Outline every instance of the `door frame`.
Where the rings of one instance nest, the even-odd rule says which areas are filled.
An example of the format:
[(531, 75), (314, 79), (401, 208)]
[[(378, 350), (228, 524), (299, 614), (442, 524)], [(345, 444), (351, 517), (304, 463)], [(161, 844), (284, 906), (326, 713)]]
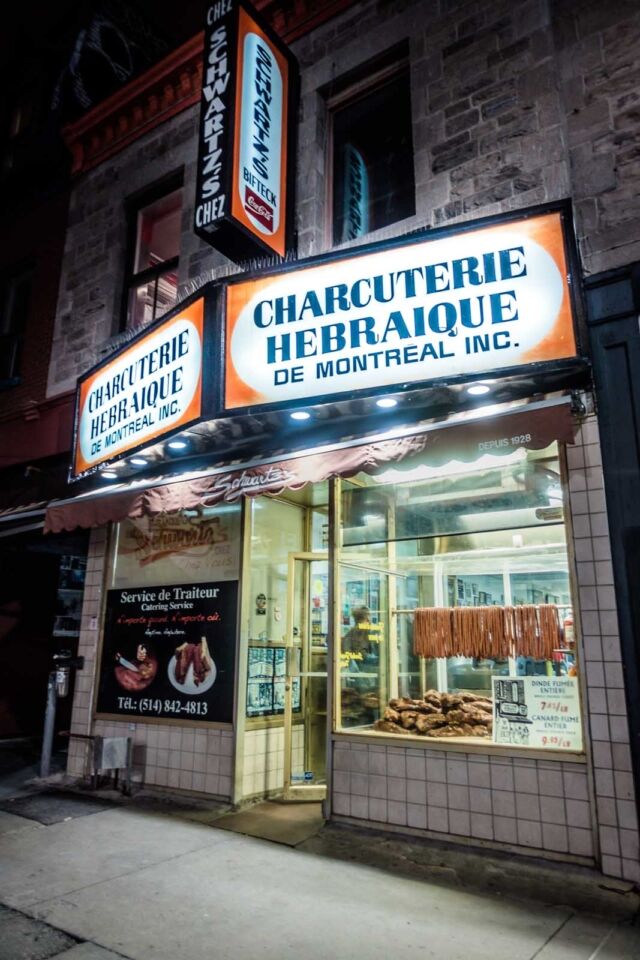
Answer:
[[(292, 694), (292, 679), (294, 675), (290, 671), (291, 661), (288, 651), (295, 649), (293, 638), (294, 605), (296, 577), (295, 567), (297, 562), (324, 561), (327, 565), (327, 624), (328, 634), (331, 628), (332, 616), (329, 587), (331, 578), (328, 552), (301, 551), (289, 553), (288, 558), (287, 608), (286, 615), (286, 647), (287, 651), (285, 685), (285, 704), (283, 720), (284, 728), (284, 776), (283, 799), (290, 801), (318, 801), (326, 799), (328, 788), (328, 777), (324, 784), (293, 784), (291, 780), (292, 772), (292, 760), (291, 756), (293, 725)], [(330, 680), (331, 666), (329, 655), (329, 649), (327, 645), (327, 709), (326, 714), (327, 730), (324, 734), (328, 740), (330, 725), (328, 694)], [(329, 764), (329, 755), (327, 751), (327, 768)], [(300, 676), (304, 676), (305, 671), (301, 671)]]

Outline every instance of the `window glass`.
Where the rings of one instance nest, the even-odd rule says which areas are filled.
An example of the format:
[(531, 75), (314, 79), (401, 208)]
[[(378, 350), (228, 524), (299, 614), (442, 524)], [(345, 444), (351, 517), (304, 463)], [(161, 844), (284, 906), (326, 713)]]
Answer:
[(342, 484), (342, 523), (338, 586), (341, 605), (340, 700), (342, 727), (397, 734), (468, 740), (482, 739), (525, 746), (580, 750), (582, 744), (569, 570), (557, 447), (553, 445), (544, 451), (524, 451), (471, 464), (450, 463), (436, 468), (424, 464), (405, 469), (384, 470), (374, 477), (363, 474)]
[(224, 505), (210, 508), (123, 520), (116, 528), (116, 546), (111, 587), (118, 590), (129, 587), (211, 582), (239, 579), (241, 505)]
[(180, 245), (182, 202), (183, 190), (179, 188), (139, 208), (135, 216), (135, 247), (127, 285), (127, 300), (126, 304), (127, 322), (128, 327), (145, 326), (171, 309), (177, 301), (179, 251)]
[(370, 232), (413, 215), (415, 211), (415, 195), (409, 78), (407, 70), (403, 70), (387, 82), (333, 111), (333, 243), (339, 243), (356, 239)]
[(156, 266), (179, 255), (180, 241), (180, 225), (182, 201), (182, 190), (179, 189), (157, 200), (137, 212), (137, 231), (134, 273), (138, 273), (150, 267)]
[(33, 271), (29, 268), (21, 271), (8, 279), (4, 288), (0, 313), (0, 383), (10, 381), (18, 375), (20, 348), (27, 321), (33, 282)]

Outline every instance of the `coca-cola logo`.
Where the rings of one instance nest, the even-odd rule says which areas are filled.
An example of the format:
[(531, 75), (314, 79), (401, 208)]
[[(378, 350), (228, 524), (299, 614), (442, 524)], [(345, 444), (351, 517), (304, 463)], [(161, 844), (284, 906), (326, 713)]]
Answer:
[(245, 199), (244, 204), (246, 209), (268, 230), (273, 230), (273, 222), (274, 212), (272, 208), (253, 191), (249, 187), (245, 187)]

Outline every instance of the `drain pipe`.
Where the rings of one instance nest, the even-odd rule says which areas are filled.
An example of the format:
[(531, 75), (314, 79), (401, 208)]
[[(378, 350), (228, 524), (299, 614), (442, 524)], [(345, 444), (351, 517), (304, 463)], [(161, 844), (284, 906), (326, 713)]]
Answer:
[(56, 679), (56, 670), (49, 672), (47, 688), (47, 698), (41, 758), (40, 769), (40, 776), (43, 778), (49, 777), (50, 772), (57, 700)]

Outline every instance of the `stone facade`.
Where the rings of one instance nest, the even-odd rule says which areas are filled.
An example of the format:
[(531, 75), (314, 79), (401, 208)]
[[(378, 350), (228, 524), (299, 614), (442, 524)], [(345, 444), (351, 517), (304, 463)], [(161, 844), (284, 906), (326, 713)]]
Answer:
[[(362, 69), (392, 47), (409, 39), (416, 184), (416, 216), (378, 232), (372, 238), (397, 235), (416, 228), (451, 224), (559, 199), (572, 197), (582, 266), (586, 275), (630, 262), (640, 255), (640, 202), (637, 189), (638, 76), (632, 53), (640, 43), (640, 12), (635, 3), (616, 0), (604, 7), (592, 1), (577, 8), (564, 0), (506, 2), (375, 3), (371, 0), (353, 5), (292, 45), (301, 67), (296, 218), (299, 257), (327, 250), (326, 98), (349, 70)], [(185, 196), (179, 276), (182, 295), (218, 274), (238, 269), (194, 236), (192, 224), (198, 106), (190, 106), (76, 180), (71, 203), (48, 387), (49, 396), (64, 391), (107, 350), (120, 324), (126, 233), (124, 200), (174, 170), (184, 169)]]

